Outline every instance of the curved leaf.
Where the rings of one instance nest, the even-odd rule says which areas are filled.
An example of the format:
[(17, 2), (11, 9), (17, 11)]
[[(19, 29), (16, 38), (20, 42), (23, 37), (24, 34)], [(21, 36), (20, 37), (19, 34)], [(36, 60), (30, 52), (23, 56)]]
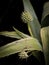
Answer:
[(41, 36), (43, 48), (43, 50), (45, 58), (46, 65), (49, 65), (49, 26), (42, 28), (41, 31)]
[(41, 26), (44, 27), (49, 26), (49, 1), (47, 2), (45, 2), (43, 8), (42, 18), (41, 22)]
[(29, 52), (30, 50), (30, 52), (35, 50), (40, 51), (42, 51), (42, 48), (37, 39), (30, 37), (28, 38), (27, 38), (16, 41), (9, 43), (7, 45), (0, 47), (0, 58), (11, 55), (12, 54), (14, 54), (19, 52), (22, 53), (20, 52), (25, 51)]
[(0, 32), (0, 36), (1, 35), (13, 38), (21, 39), (22, 38), (26, 38), (30, 36), (28, 35), (27, 35), (21, 32), (15, 28), (13, 29), (16, 31), (4, 31)]

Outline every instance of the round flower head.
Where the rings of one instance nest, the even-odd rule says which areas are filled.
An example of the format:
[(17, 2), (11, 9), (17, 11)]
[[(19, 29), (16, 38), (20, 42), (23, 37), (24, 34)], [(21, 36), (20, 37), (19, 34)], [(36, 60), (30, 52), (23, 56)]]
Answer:
[(33, 19), (32, 15), (28, 12), (30, 11), (26, 11), (22, 12), (21, 18), (25, 24), (26, 23), (31, 22)]

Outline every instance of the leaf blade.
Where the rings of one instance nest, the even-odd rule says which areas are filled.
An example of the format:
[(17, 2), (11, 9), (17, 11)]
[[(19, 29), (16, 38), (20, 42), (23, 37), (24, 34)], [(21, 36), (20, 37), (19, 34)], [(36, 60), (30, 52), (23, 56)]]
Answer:
[[(28, 30), (29, 30), (29, 33), (30, 31), (33, 33), (30, 33), (31, 35), (34, 35), (35, 38), (37, 38), (40, 41), (42, 40), (40, 39), (40, 29), (41, 29), (41, 26), (39, 22), (33, 7), (32, 6), (29, 0), (23, 0), (23, 4), (24, 4), (24, 11), (28, 11), (31, 15), (33, 19), (33, 21), (29, 22), (30, 30), (29, 30), (29, 27)], [(27, 24), (28, 25), (28, 24)], [(33, 34), (34, 33), (34, 34)]]
[(9, 31), (11, 32), (7, 31), (2, 31), (1, 33), (0, 31), (0, 35), (2, 35), (8, 37), (20, 39), (22, 38), (18, 35), (17, 35), (15, 31)]
[(38, 51), (42, 51), (42, 48), (37, 39), (30, 37), (28, 38), (23, 39), (16, 41), (12, 42), (4, 46), (0, 47), (0, 58), (11, 55), (12, 54), (19, 53), (17, 52), (22, 52), (22, 50), (27, 51), (25, 50), (32, 51), (37, 50)]
[(42, 28), (40, 34), (41, 32), (41, 37), (43, 48), (43, 50), (45, 58), (46, 65), (49, 65), (49, 26)]
[(25, 38), (30, 37), (30, 36), (21, 32), (14, 27), (13, 28), (18, 35), (22, 38)]

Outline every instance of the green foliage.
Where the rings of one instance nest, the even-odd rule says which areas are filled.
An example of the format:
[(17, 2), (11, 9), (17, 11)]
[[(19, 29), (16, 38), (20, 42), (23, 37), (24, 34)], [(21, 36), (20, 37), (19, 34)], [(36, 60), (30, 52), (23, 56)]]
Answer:
[[(40, 33), (41, 25), (40, 25), (37, 17), (33, 7), (30, 2), (29, 0), (23, 0), (24, 8), (24, 13), (26, 11), (30, 13), (28, 14), (30, 14), (32, 18), (31, 22), (29, 22), (27, 23), (29, 31), (33, 32), (32, 33), (31, 35), (38, 39), (40, 42)], [(29, 15), (28, 17), (30, 17)]]
[(41, 31), (41, 36), (43, 48), (43, 50), (45, 57), (46, 65), (49, 65), (49, 26), (42, 28)]
[(26, 52), (24, 51), (30, 52), (35, 50), (42, 51), (42, 48), (37, 39), (30, 37), (16, 41), (10, 43), (4, 46), (0, 47), (0, 58), (3, 57), (16, 53), (20, 52), (21, 54), (22, 51)]
[[(47, 15), (45, 15), (45, 11), (43, 15), (44, 17), (42, 20), (42, 24), (40, 25), (37, 17), (33, 7), (30, 2), (29, 0), (23, 0), (24, 10), (24, 12), (22, 12), (21, 17), (22, 21), (27, 24), (29, 33), (30, 33), (30, 36), (18, 30), (14, 27), (13, 26), (14, 31), (8, 32), (10, 31), (4, 31), (0, 32), (0, 35), (3, 35), (9, 37), (19, 39), (17, 40), (12, 42), (5, 45), (1, 47), (0, 48), (0, 58), (11, 55), (11, 54), (20, 53), (18, 54), (21, 59), (28, 58), (29, 57), (28, 53), (31, 52), (32, 52), (31, 55), (33, 55), (39, 60), (41, 59), (38, 58), (38, 54), (40, 54), (39, 51), (43, 53), (45, 58), (45, 61), (46, 65), (49, 65), (49, 26), (41, 28), (42, 25), (46, 25), (44, 24), (46, 23), (43, 24), (43, 22), (45, 22), (44, 20), (49, 13), (49, 10), (47, 11), (46, 12)], [(49, 2), (48, 3), (48, 4), (46, 2), (46, 8), (48, 6)], [(36, 50), (37, 52), (38, 53), (35, 52)], [(42, 46), (41, 44), (42, 42)], [(47, 20), (46, 21), (47, 23)]]

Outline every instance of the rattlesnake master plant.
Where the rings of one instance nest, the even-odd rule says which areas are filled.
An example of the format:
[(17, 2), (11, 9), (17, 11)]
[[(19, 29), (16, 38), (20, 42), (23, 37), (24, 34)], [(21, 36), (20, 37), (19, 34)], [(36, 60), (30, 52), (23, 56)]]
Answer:
[[(12, 42), (5, 45), (1, 47), (0, 48), (0, 58), (2, 58), (8, 56), (12, 54), (18, 53), (20, 54), (18, 54), (21, 59), (27, 58), (31, 55), (33, 55), (39, 60), (41, 59), (38, 59), (38, 55), (39, 51), (43, 53), (44, 53), (45, 61), (45, 65), (49, 65), (49, 26), (45, 27), (45, 26), (42, 28), (40, 27), (46, 24), (44, 23), (45, 24), (40, 25), (40, 24), (37, 17), (35, 12), (29, 0), (23, 0), (24, 8), (24, 12), (22, 12), (21, 17), (22, 21), (27, 24), (29, 33), (30, 33), (30, 36), (21, 32), (14, 27), (13, 26), (14, 31), (8, 32), (10, 31), (4, 31), (0, 32), (0, 35), (2, 35), (13, 38), (17, 38), (18, 40)], [(46, 12), (43, 16), (45, 15), (46, 16), (42, 18), (42, 24), (44, 21), (44, 20), (49, 13), (47, 9)], [(47, 3), (45, 4), (48, 9), (49, 3), (49, 1), (47, 5)], [(28, 55), (29, 52), (33, 52), (32, 54)], [(38, 53), (34, 52), (36, 51), (38, 51)]]

